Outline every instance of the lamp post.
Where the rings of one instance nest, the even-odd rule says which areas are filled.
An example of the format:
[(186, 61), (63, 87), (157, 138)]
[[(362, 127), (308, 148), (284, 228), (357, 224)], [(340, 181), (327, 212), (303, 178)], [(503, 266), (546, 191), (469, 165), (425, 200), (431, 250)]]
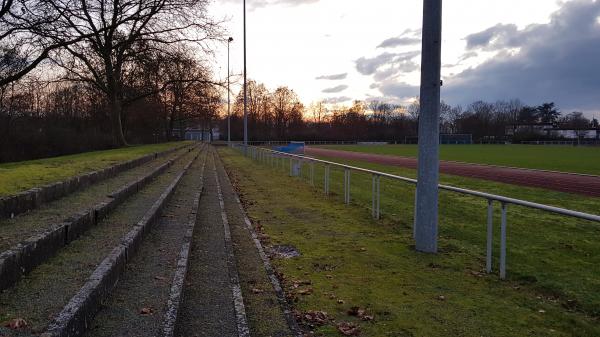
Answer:
[(230, 119), (231, 115), (230, 104), (230, 43), (233, 42), (233, 38), (229, 36), (228, 40), (227, 49), (227, 82), (228, 112), (227, 124), (228, 132), (228, 146), (231, 146), (231, 123)]
[(423, 0), (423, 16), (421, 77), (419, 127), (418, 136), (419, 140), (418, 179), (416, 196), (415, 229), (416, 249), (421, 252), (432, 253), (437, 253), (438, 227), (438, 192), (439, 170), (439, 131), (441, 72), (442, 0)]
[(247, 152), (248, 140), (248, 127), (247, 104), (247, 80), (246, 57), (246, 0), (243, 0), (243, 39), (244, 67), (244, 148)]

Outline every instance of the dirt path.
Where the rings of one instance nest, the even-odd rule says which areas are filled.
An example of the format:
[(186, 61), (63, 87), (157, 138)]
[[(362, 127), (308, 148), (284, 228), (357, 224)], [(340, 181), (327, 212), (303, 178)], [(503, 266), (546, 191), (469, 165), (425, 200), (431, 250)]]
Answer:
[[(486, 165), (440, 161), (440, 173), (488, 180), (523, 186), (535, 187), (595, 197), (600, 197), (600, 177), (526, 169), (510, 168)], [(333, 157), (352, 160), (366, 161), (372, 163), (417, 169), (417, 158), (374, 154), (356, 152), (315, 148), (310, 147), (305, 150), (306, 155)]]

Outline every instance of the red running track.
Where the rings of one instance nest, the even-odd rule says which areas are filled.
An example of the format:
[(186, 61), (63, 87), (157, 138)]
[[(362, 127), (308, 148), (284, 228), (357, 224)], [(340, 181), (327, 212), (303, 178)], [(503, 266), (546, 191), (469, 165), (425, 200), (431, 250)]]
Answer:
[[(600, 197), (600, 177), (556, 172), (485, 165), (444, 161), (440, 161), (440, 173), (488, 180), (523, 186), (535, 187), (576, 194), (595, 197)], [(308, 155), (333, 157), (351, 160), (365, 161), (372, 163), (417, 169), (417, 158), (344, 151), (307, 147), (304, 152)]]

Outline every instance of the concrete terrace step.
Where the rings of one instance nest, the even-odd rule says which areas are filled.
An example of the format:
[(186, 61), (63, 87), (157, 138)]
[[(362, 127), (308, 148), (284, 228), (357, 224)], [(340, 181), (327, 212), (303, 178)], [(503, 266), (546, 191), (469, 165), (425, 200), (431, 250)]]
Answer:
[(0, 245), (0, 290), (8, 288), (22, 276), (54, 254), (65, 245), (74, 240), (84, 232), (97, 223), (108, 214), (118, 205), (165, 171), (176, 161), (189, 151), (181, 150), (163, 160), (158, 160), (120, 174), (106, 181), (56, 201), (50, 203), (37, 210), (31, 211), (12, 219), (5, 219), (0, 221), (1, 236)]
[[(0, 321), (21, 318), (28, 322), (27, 327), (18, 331), (0, 327), (0, 335), (9, 336), (24, 336), (45, 333), (51, 336), (75, 336), (81, 333), (103, 299), (115, 284), (127, 258), (132, 256), (141, 241), (142, 234), (149, 228), (164, 203), (185, 171), (186, 166), (199, 154), (194, 151), (175, 163), (143, 189), (128, 199), (104, 219), (85, 233), (77, 240), (69, 244), (18, 282), (15, 286), (0, 293)], [(50, 334), (46, 333), (50, 324)]]
[(224, 204), (224, 209), (228, 216), (234, 250), (237, 262), (241, 288), (244, 295), (248, 323), (253, 336), (267, 336), (280, 337), (303, 336), (269, 259), (265, 253), (252, 224), (245, 212), (234, 188), (222, 163), (218, 159), (217, 164), (217, 171), (221, 185)]
[(159, 336), (164, 337), (185, 336), (236, 337), (263, 336), (284, 337), (300, 335), (273, 270), (241, 205), (218, 156), (212, 147), (204, 147), (200, 154), (188, 154), (139, 192), (126, 200), (98, 224), (37, 268), (13, 287), (0, 293), (0, 322), (23, 317), (27, 322), (27, 327), (16, 331), (0, 326), (0, 336), (13, 337), (37, 336), (50, 337)]
[(0, 219), (5, 218), (11, 218), (17, 215), (37, 208), (44, 204), (61, 198), (72, 193), (107, 179), (113, 177), (118, 174), (149, 162), (160, 157), (166, 156), (190, 145), (184, 145), (175, 147), (165, 151), (150, 154), (96, 171), (86, 173), (61, 181), (38, 187), (13, 195), (0, 197)]
[(165, 317), (174, 318), (176, 314), (183, 284), (192, 234), (195, 226), (202, 185), (206, 153), (201, 160), (194, 162), (175, 191), (173, 196), (163, 210), (162, 215), (140, 246), (139, 251), (128, 263), (124, 274), (98, 314), (90, 324), (85, 336), (93, 337), (112, 336), (158, 336), (163, 334)]
[(214, 157), (210, 155), (207, 162), (204, 177), (204, 188), (200, 203), (196, 227), (193, 237), (189, 266), (184, 288), (184, 297), (175, 329), (175, 336), (209, 336), (236, 337), (241, 336), (238, 331), (238, 322), (231, 277), (238, 270), (230, 270), (229, 257), (226, 243), (225, 226), (220, 207), (218, 185), (215, 178)]
[[(200, 204), (197, 227), (194, 233), (192, 248), (184, 290), (185, 295), (175, 330), (175, 336), (186, 337), (268, 336), (277, 337), (300, 336), (300, 332), (291, 313), (288, 309), (279, 284), (242, 208), (217, 154), (215, 154), (207, 163), (204, 179), (204, 191)], [(172, 337), (168, 333), (163, 337)]]

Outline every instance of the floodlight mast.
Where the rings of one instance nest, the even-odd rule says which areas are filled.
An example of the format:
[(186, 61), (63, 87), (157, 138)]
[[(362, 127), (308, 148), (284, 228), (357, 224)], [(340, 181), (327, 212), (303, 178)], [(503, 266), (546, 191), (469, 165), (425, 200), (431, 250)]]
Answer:
[(230, 121), (231, 115), (230, 93), (230, 43), (233, 42), (233, 38), (229, 36), (228, 40), (227, 49), (227, 85), (228, 113), (227, 117), (228, 139), (228, 146), (231, 146), (231, 119)]
[(427, 253), (437, 253), (438, 229), (438, 194), (439, 172), (439, 127), (440, 105), (441, 73), (442, 0), (424, 0), (423, 6), (422, 52), (421, 73), (420, 106), (418, 133), (419, 152), (418, 163), (418, 179), (416, 195), (415, 234), (416, 250)]
[(246, 0), (243, 0), (243, 39), (244, 67), (244, 150), (246, 154), (248, 143), (248, 127), (247, 104), (247, 84), (246, 51)]

